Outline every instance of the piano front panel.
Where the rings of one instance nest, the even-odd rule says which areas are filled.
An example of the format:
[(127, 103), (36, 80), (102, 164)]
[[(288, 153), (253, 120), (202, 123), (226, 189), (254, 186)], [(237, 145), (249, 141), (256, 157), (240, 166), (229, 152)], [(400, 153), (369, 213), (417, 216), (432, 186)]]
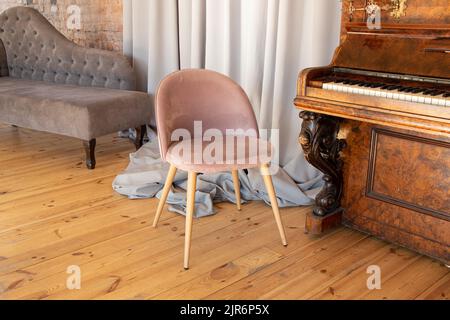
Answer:
[(450, 221), (450, 143), (431, 139), (426, 139), (408, 134), (403, 134), (387, 130), (373, 130), (367, 192), (368, 196), (382, 201), (388, 202), (426, 214)]
[(384, 34), (379, 34), (370, 32), (366, 33), (361, 33), (349, 34), (346, 40), (342, 45), (334, 61), (335, 65), (342, 67), (375, 71), (380, 71), (397, 74), (412, 74), (420, 76), (439, 77), (445, 78), (449, 76), (450, 72), (450, 54), (445, 52), (445, 50), (450, 50), (450, 27), (447, 25), (448, 31), (442, 38), (423, 38), (422, 35), (413, 36), (406, 38), (404, 36), (392, 36), (388, 37)]
[(344, 216), (344, 224), (348, 226), (411, 249), (448, 263), (450, 262), (450, 189), (450, 139), (440, 138), (409, 131), (390, 129), (361, 122), (346, 120), (343, 125), (341, 133), (348, 143), (348, 147), (344, 152), (344, 196), (343, 200)]

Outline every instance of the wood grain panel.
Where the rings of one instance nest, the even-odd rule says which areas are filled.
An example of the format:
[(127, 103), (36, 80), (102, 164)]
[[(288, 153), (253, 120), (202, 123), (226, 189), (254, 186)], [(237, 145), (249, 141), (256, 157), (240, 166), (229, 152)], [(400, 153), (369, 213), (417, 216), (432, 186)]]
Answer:
[[(369, 175), (371, 171), (369, 167), (373, 130), (388, 131), (384, 128), (354, 121), (346, 121), (341, 134), (348, 140), (348, 147), (344, 153), (345, 158), (344, 175), (344, 194), (343, 205), (345, 209), (344, 218), (344, 224), (361, 231), (370, 233), (384, 239), (418, 251), (446, 262), (450, 262), (450, 222), (435, 216), (423, 213), (415, 208), (400, 206), (384, 199), (375, 199), (367, 195), (367, 185), (370, 180)], [(413, 166), (419, 166), (428, 165), (427, 157), (432, 157), (435, 153), (432, 148), (429, 155), (416, 156), (416, 163), (406, 162)], [(395, 178), (407, 181), (411, 178), (411, 172), (398, 169), (399, 165), (404, 165), (397, 162)], [(394, 131), (401, 135), (412, 135), (418, 139), (434, 140), (428, 136), (408, 131)], [(426, 187), (441, 186), (441, 190), (435, 192), (447, 194), (449, 185), (440, 185), (443, 181), (436, 180)], [(422, 187), (417, 192), (413, 192), (409, 199), (423, 198), (420, 194)], [(442, 198), (439, 206), (445, 206), (449, 198)], [(389, 169), (382, 168), (391, 172), (396, 168), (389, 166)], [(400, 154), (406, 153), (410, 149), (404, 149)], [(396, 181), (393, 186), (404, 184)], [(432, 170), (428, 174), (436, 176)], [(388, 144), (387, 150), (393, 150)], [(414, 143), (408, 140), (403, 143)], [(443, 144), (449, 140), (442, 140)], [(421, 145), (420, 148), (428, 148)]]
[(426, 214), (450, 221), (450, 143), (385, 130), (375, 129), (372, 133), (372, 140), (370, 161), (367, 193), (369, 197), (397, 205)]

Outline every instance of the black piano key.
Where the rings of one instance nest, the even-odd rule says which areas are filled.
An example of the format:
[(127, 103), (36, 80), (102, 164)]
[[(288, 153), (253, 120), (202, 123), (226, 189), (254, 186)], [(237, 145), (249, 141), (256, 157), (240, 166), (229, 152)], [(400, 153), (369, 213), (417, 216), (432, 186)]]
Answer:
[(426, 90), (422, 93), (425, 95), (429, 95), (435, 91), (436, 90), (430, 89)]
[(434, 96), (438, 96), (443, 94), (445, 92), (441, 90), (435, 90), (434, 92), (429, 95)]
[(408, 89), (404, 91), (407, 93), (412, 93), (417, 89), (415, 88), (409, 87), (411, 88), (406, 88)]
[(409, 89), (412, 89), (408, 87), (402, 87), (397, 90), (400, 92), (405, 92)]
[(450, 97), (450, 92), (448, 92), (444, 94), (443, 97), (446, 98)]
[(389, 90), (389, 88), (393, 85), (385, 85), (380, 88), (384, 90)]

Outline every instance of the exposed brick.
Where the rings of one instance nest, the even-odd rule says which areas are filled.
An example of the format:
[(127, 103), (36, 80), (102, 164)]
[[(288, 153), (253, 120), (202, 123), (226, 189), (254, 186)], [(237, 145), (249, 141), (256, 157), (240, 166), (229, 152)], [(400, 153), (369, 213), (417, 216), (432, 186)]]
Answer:
[[(123, 7), (122, 0), (0, 0), (0, 11), (19, 5), (24, 5), (32, 7), (39, 11), (61, 32), (68, 38), (73, 41), (82, 46), (115, 51), (122, 51), (123, 45), (123, 18), (122, 13)], [(80, 7), (81, 11), (81, 26), (80, 30), (70, 30), (67, 26), (67, 21), (70, 15), (67, 11), (70, 5), (76, 5)], [(56, 3), (57, 12), (52, 12), (52, 3)]]

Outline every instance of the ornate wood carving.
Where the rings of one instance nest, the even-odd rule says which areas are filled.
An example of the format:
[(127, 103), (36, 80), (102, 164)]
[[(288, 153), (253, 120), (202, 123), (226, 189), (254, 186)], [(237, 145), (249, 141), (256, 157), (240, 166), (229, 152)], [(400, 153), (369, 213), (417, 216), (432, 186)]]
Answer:
[(314, 214), (320, 217), (324, 217), (341, 209), (341, 200), (343, 192), (343, 176), (342, 172), (343, 162), (340, 157), (340, 153), (346, 146), (345, 140), (338, 139), (338, 135), (340, 128), (340, 119), (312, 112), (304, 111), (299, 115), (303, 120), (302, 130), (300, 136), (300, 144), (302, 145), (307, 161), (324, 174), (325, 185), (323, 189), (316, 198), (316, 206), (314, 209)]

